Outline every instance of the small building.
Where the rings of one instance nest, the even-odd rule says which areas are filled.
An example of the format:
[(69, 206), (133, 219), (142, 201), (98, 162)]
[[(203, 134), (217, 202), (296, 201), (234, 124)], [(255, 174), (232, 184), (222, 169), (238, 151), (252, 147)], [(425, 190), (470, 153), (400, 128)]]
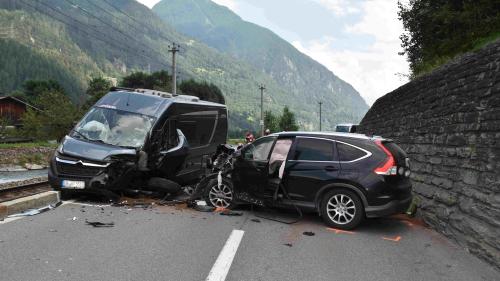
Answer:
[(39, 110), (39, 109), (19, 99), (12, 96), (0, 96), (0, 118), (7, 119), (12, 125), (17, 126), (21, 126), (22, 124), (21, 118), (26, 111), (30, 108), (35, 110)]

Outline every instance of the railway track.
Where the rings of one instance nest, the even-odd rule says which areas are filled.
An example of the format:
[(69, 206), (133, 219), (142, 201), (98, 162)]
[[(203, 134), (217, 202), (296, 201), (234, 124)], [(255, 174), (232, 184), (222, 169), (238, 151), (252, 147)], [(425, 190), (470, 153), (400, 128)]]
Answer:
[(41, 193), (52, 190), (47, 180), (42, 182), (34, 183), (30, 184), (17, 186), (4, 189), (0, 189), (0, 203), (12, 200)]

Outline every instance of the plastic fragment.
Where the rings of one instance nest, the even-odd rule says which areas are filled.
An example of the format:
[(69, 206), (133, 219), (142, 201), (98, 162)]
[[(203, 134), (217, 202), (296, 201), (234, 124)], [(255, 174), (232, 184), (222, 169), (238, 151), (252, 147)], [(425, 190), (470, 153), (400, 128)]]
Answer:
[(94, 227), (113, 227), (114, 225), (114, 223), (112, 222), (108, 223), (104, 223), (96, 221), (94, 222), (86, 221), (87, 226), (88, 225), (92, 225)]

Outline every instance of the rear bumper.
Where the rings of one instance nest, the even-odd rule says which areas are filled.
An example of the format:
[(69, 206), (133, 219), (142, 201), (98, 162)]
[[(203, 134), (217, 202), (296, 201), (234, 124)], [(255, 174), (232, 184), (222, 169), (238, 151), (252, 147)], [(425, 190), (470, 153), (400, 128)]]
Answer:
[(410, 197), (400, 200), (395, 200), (391, 201), (386, 204), (379, 206), (367, 206), (365, 209), (366, 217), (370, 218), (387, 216), (395, 214), (403, 213), (407, 210), (411, 203), (413, 196), (408, 196)]

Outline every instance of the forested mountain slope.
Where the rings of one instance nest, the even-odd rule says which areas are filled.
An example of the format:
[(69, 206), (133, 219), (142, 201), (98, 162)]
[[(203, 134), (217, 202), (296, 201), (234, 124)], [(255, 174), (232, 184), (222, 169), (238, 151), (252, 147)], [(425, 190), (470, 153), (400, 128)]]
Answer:
[[(0, 57), (0, 91), (6, 93), (20, 88), (25, 79), (56, 79), (67, 89), (74, 101), (81, 101), (88, 80), (93, 76), (101, 75), (119, 78), (138, 70), (144, 71), (166, 69), (170, 71), (170, 55), (167, 48), (173, 41), (182, 45), (178, 58), (178, 69), (181, 79), (192, 78), (211, 82), (220, 87), (226, 98), (230, 111), (230, 119), (232, 130), (242, 130), (258, 126), (260, 98), (257, 86), (260, 82), (267, 86), (266, 108), (278, 111), (286, 104), (297, 113), (297, 118), (303, 128), (312, 128), (312, 124), (317, 124), (317, 113), (314, 106), (307, 106), (308, 93), (298, 94), (279, 84), (273, 76), (252, 65), (178, 33), (174, 28), (161, 20), (148, 8), (132, 0), (50, 0), (40, 1), (18, 0), (0, 0), (0, 51), (10, 55)], [(324, 115), (331, 123), (352, 120), (353, 112), (360, 110), (353, 107), (339, 107)], [(364, 110), (354, 116), (361, 117)]]

